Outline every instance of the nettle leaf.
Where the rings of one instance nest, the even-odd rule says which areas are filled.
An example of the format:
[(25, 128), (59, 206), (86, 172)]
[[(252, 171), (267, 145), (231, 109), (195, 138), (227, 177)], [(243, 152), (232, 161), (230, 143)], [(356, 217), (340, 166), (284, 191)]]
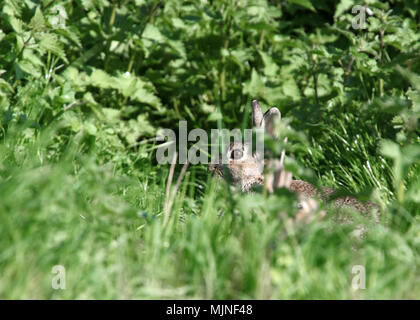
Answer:
[(379, 97), (381, 98), (376, 98), (372, 103), (373, 106), (376, 106), (383, 112), (391, 114), (399, 114), (404, 110), (410, 107), (411, 105), (411, 101), (405, 99), (401, 99), (397, 97)]
[(22, 33), (23, 31), (23, 21), (13, 16), (9, 16), (9, 23), (13, 30), (18, 33)]
[(4, 79), (0, 78), (0, 88), (1, 88), (5, 89), (11, 93), (13, 93), (13, 89), (11, 85), (6, 81)]
[(340, 28), (336, 26), (330, 26), (332, 27), (327, 27), (327, 29), (333, 32), (334, 32), (338, 33), (342, 35), (354, 45), (357, 39), (357, 38), (353, 32)]
[(397, 159), (401, 158), (401, 151), (399, 145), (394, 142), (390, 140), (383, 140), (381, 144), (381, 152), (383, 155), (393, 159)]
[(96, 135), (98, 131), (96, 127), (93, 123), (89, 122), (84, 124), (83, 128), (85, 131), (87, 133), (92, 136), (96, 136)]
[(412, 187), (408, 189), (406, 196), (407, 196), (407, 199), (409, 199), (416, 203), (420, 204), (420, 180), (418, 177), (417, 180), (413, 182), (413, 183)]
[(235, 63), (242, 69), (244, 69), (244, 67), (249, 67), (249, 65), (248, 61), (251, 60), (252, 56), (252, 54), (251, 50), (247, 49), (243, 49), (239, 50), (240, 49), (236, 50), (230, 50), (229, 53), (230, 53), (229, 58)]
[(109, 88), (118, 89), (119, 87), (118, 80), (115, 78), (111, 76), (104, 71), (99, 69), (94, 69), (89, 78), (91, 82), (90, 84), (97, 87), (105, 89), (111, 89)]
[(136, 77), (126, 73), (120, 76), (117, 88), (125, 97), (129, 97), (133, 96), (138, 89), (138, 82), (137, 84), (138, 79)]
[(284, 97), (284, 92), (282, 87), (280, 86), (276, 86), (274, 87), (265, 87), (263, 93), (262, 97), (266, 100), (268, 104), (273, 105), (275, 105), (280, 104)]
[(244, 94), (248, 94), (251, 96), (258, 97), (263, 95), (264, 87), (264, 83), (261, 78), (260, 76), (255, 69), (252, 69), (250, 81), (246, 82), (244, 86), (243, 87), (243, 92)]
[(264, 74), (269, 77), (275, 77), (279, 75), (279, 68), (277, 64), (274, 61), (271, 56), (270, 56), (266, 53), (262, 51), (259, 51), (260, 56), (261, 55), (264, 65)]
[(60, 75), (57, 78), (58, 82), (62, 85), (64, 85), (64, 83), (71, 83), (72, 87), (76, 92), (85, 91), (85, 87), (88, 85), (89, 81), (89, 76), (85, 73), (84, 72), (80, 73), (78, 69), (70, 66)]
[(139, 79), (138, 78), (136, 85), (136, 90), (132, 96), (131, 97), (131, 98), (140, 102), (148, 104), (157, 108), (161, 107), (161, 103), (159, 98), (155, 95), (151, 89), (151, 84), (148, 84)]
[(144, 44), (148, 49), (155, 43), (165, 44), (174, 50), (181, 58), (186, 59), (186, 51), (183, 42), (178, 40), (171, 39), (164, 35), (155, 25), (148, 24), (143, 33), (142, 36)]
[(244, 12), (245, 16), (249, 17), (248, 18), (248, 22), (251, 24), (255, 24), (266, 20), (267, 18), (267, 8), (265, 3), (260, 3), (256, 5), (252, 5), (247, 6), (245, 11)]
[(408, 79), (411, 84), (416, 90), (420, 91), (420, 77), (419, 75), (412, 72), (399, 66), (396, 66), (396, 70), (403, 76)]
[(311, 2), (312, 1), (306, 0), (288, 0), (287, 2), (295, 4), (306, 8), (314, 12), (316, 12), (316, 10), (313, 6)]
[(36, 77), (40, 77), (41, 73), (39, 69), (35, 67), (33, 63), (30, 61), (26, 60), (22, 60), (14, 63), (14, 68), (17, 80), (24, 78), (26, 73)]
[(41, 29), (45, 27), (45, 20), (41, 10), (40, 7), (37, 7), (36, 11), (29, 24), (29, 28), (30, 27), (35, 31), (41, 30)]
[(404, 163), (409, 164), (415, 163), (419, 164), (420, 162), (420, 145), (414, 144), (413, 144), (405, 146), (402, 150), (402, 154), (404, 155), (403, 161), (404, 159)]
[(64, 29), (57, 29), (55, 32), (60, 35), (68, 39), (78, 46), (78, 47), (82, 47), (82, 44), (79, 35), (70, 28), (66, 28)]
[(26, 48), (23, 52), (22, 56), (24, 60), (30, 61), (33, 65), (39, 67), (43, 67), (44, 65), (44, 64), (38, 55), (34, 54), (33, 50), (27, 49)]
[(291, 99), (297, 99), (300, 95), (299, 89), (294, 78), (290, 77), (286, 78), (282, 78), (283, 83), (282, 84), (283, 95), (293, 98)]
[(185, 60), (187, 57), (186, 58), (186, 53), (184, 45), (182, 41), (172, 40), (168, 39), (167, 42), (170, 47), (176, 51), (179, 55), (180, 56)]
[(69, 127), (74, 132), (78, 132), (82, 127), (82, 123), (80, 118), (78, 117), (77, 116), (75, 112), (71, 110), (70, 110), (66, 112), (65, 112), (61, 118), (61, 125), (64, 127)]
[(121, 110), (119, 110), (111, 108), (102, 108), (102, 111), (106, 120), (110, 123), (118, 123), (119, 120), (120, 122), (121, 114)]
[(50, 33), (46, 33), (41, 36), (39, 36), (41, 39), (39, 43), (39, 47), (41, 52), (44, 51), (50, 52), (52, 53), (67, 63), (68, 63), (65, 52), (63, 48), (56, 35)]
[(119, 130), (121, 134), (127, 141), (130, 145), (134, 145), (140, 137), (145, 136), (151, 136), (155, 135), (156, 131), (155, 127), (151, 125), (145, 114), (141, 114), (135, 119), (130, 119), (128, 122), (120, 123), (120, 127)]
[(20, 6), (21, 4), (20, 0), (19, 2), (12, 0), (5, 0), (4, 3), (2, 12), (8, 16), (21, 16), (21, 12), (22, 10)]
[(126, 73), (117, 78), (118, 85), (116, 87), (122, 95), (136, 101), (151, 105), (157, 108), (161, 107), (161, 103), (159, 98), (154, 94), (154, 88), (152, 84), (144, 81), (138, 77), (127, 73)]
[[(128, 73), (123, 74), (118, 77), (111, 76), (102, 70), (94, 69), (88, 79), (87, 85), (88, 84), (104, 89), (115, 89), (124, 96), (136, 101), (150, 105), (158, 109), (161, 107), (161, 101), (154, 93), (154, 89), (153, 85), (135, 76)], [(73, 78), (77, 79), (79, 76), (75, 76), (73, 71)]]
[(158, 28), (153, 25), (149, 24), (148, 24), (143, 33), (143, 38), (147, 39), (151, 41), (160, 43), (164, 42), (165, 38)]
[(345, 12), (347, 12), (347, 11), (358, 3), (356, 0), (341, 0), (339, 4), (337, 5), (336, 10), (334, 16), (336, 18), (340, 16)]

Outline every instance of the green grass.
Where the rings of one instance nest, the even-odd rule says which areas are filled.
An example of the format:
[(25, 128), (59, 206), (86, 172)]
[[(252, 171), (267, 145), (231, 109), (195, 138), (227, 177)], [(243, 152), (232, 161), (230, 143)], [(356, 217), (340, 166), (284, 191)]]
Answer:
[[(280, 1), (253, 0), (200, 2), (175, 0), (125, 1), (85, 0), (31, 1), (3, 0), (0, 5), (0, 299), (171, 299), (418, 299), (420, 295), (420, 107), (420, 46), (419, 13), (403, 1), (368, 1), (373, 13), (363, 30), (352, 29), (351, 1), (330, 2), (327, 6), (324, 0)], [(268, 196), (265, 191), (247, 195), (211, 177), (204, 165), (190, 165), (177, 192), (168, 222), (164, 227), (164, 208), (169, 166), (156, 164), (154, 138), (159, 127), (177, 130), (178, 120), (188, 120), (188, 128), (244, 128), (250, 126), (250, 100), (259, 99), (264, 110), (276, 105), (290, 127), (282, 126), (289, 139), (286, 166), (297, 178), (332, 187), (363, 200), (375, 201), (383, 210), (379, 225), (353, 211), (349, 224), (338, 224), (335, 211), (322, 204), (326, 219), (304, 225), (289, 224), (298, 207), (296, 197), (285, 189)], [(52, 289), (53, 267), (59, 265), (66, 267), (66, 290)], [(354, 265), (366, 267), (366, 289), (355, 291), (352, 287)], [(56, 4), (65, 12), (65, 24), (57, 25)], [(369, 228), (363, 240), (353, 234), (360, 224)], [(271, 142), (272, 153), (280, 153), (280, 144)], [(176, 165), (175, 179), (182, 168)]]
[[(24, 143), (22, 130), (1, 141), (0, 148), (1, 160), (0, 177), (0, 235), (0, 297), (4, 299), (18, 298), (47, 299), (201, 298), (210, 299), (340, 299), (419, 298), (419, 231), (418, 217), (412, 218), (402, 233), (398, 223), (393, 222), (376, 225), (367, 220), (356, 221), (370, 227), (365, 239), (361, 241), (351, 235), (354, 225), (341, 225), (328, 218), (323, 221), (295, 228), (290, 226), (279, 211), (292, 216), (296, 203), (287, 193), (265, 198), (262, 194), (245, 195), (233, 190), (231, 198), (226, 191), (227, 185), (218, 180), (208, 179), (203, 167), (190, 167), (177, 196), (168, 224), (163, 228), (163, 209), (168, 166), (153, 166), (151, 158), (142, 158), (134, 163), (134, 154), (126, 153), (126, 161), (133, 161), (130, 167), (110, 162), (100, 163), (93, 155), (100, 153), (96, 148), (89, 154), (80, 154), (72, 139), (62, 151), (59, 159), (48, 160), (48, 154), (57, 133), (53, 129)], [(366, 290), (353, 291), (351, 286), (353, 265), (366, 266)], [(63, 265), (66, 269), (66, 290), (54, 290), (51, 286), (53, 265)], [(369, 182), (369, 174), (359, 168), (349, 166), (345, 169), (351, 174), (360, 174)], [(393, 209), (387, 200), (385, 218), (402, 210), (398, 205)], [(381, 161), (370, 164), (379, 171)], [(351, 185), (352, 179), (346, 180), (346, 174), (341, 178)], [(335, 145), (323, 147), (332, 152)], [(387, 166), (380, 173), (387, 174)]]

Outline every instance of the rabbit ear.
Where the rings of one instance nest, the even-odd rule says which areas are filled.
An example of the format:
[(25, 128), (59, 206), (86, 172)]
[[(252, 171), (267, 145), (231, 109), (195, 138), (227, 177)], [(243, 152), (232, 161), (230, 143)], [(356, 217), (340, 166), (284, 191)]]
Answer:
[(252, 112), (253, 126), (258, 128), (262, 126), (263, 119), (263, 115), (262, 110), (257, 100), (253, 100), (252, 103)]
[(267, 133), (274, 137), (275, 139), (278, 135), (274, 133), (275, 126), (275, 122), (281, 120), (281, 114), (277, 107), (271, 107), (264, 115), (262, 121), (262, 127), (264, 127)]

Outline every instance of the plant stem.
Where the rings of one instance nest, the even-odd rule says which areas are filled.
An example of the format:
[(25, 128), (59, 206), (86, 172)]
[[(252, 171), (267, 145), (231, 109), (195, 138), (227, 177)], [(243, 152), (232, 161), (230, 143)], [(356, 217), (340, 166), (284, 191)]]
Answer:
[(262, 30), (259, 43), (259, 49), (262, 50), (263, 50), (264, 39), (265, 35), (265, 30)]
[(319, 101), (318, 96), (318, 83), (317, 74), (315, 73), (313, 73), (314, 92), (315, 100), (315, 102), (318, 106)]

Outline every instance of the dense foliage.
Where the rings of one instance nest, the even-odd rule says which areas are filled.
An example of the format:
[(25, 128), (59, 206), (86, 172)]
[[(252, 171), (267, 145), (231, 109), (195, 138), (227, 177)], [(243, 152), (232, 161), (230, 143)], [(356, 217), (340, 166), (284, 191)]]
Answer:
[[(418, 0), (366, 1), (364, 28), (354, 29), (354, 23), (363, 23), (352, 9), (359, 1), (288, 0), (201, 0), (193, 1), (171, 0), (2, 0), (0, 10), (0, 298), (374, 298), (419, 298), (420, 231), (419, 220), (420, 192), (420, 40)], [(277, 105), (289, 127), (285, 129), (289, 138), (287, 167), (296, 177), (336, 188), (365, 200), (370, 198), (381, 206), (383, 213), (379, 226), (360, 216), (355, 220), (370, 227), (363, 242), (351, 236), (354, 226), (337, 224), (333, 218), (293, 228), (277, 212), (294, 215), (297, 199), (285, 191), (269, 196), (265, 193), (246, 195), (209, 176), (205, 165), (190, 166), (180, 186), (166, 227), (162, 225), (169, 166), (156, 163), (154, 138), (159, 127), (176, 129), (179, 120), (187, 120), (189, 129), (250, 127), (250, 100), (259, 98), (264, 108)], [(352, 265), (366, 266), (366, 290), (355, 291), (351, 288)], [(66, 290), (51, 289), (52, 266), (63, 265), (67, 273)]]

